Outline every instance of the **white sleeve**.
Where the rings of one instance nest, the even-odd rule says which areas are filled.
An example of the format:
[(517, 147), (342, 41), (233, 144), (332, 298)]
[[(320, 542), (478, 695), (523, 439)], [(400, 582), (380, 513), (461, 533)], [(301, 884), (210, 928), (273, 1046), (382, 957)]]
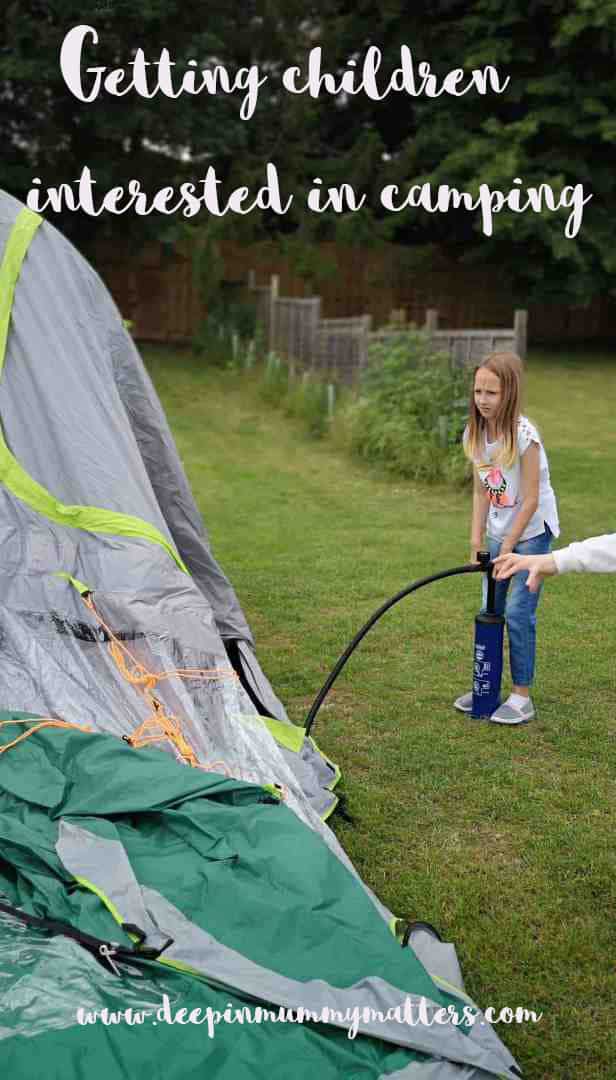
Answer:
[(534, 442), (541, 445), (541, 439), (539, 433), (534, 425), (526, 417), (522, 416), (519, 421), (518, 428), (518, 452), (520, 457), (523, 455), (530, 445)]
[(590, 538), (582, 542), (573, 543), (565, 548), (552, 552), (559, 574), (571, 571), (586, 572), (616, 572), (616, 534), (608, 534)]

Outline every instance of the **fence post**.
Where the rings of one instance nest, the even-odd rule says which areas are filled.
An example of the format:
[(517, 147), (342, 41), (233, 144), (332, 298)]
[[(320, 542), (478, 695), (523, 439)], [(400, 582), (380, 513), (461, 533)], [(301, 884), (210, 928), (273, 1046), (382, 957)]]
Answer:
[(314, 370), (319, 358), (318, 351), (319, 330), (321, 318), (321, 299), (318, 295), (304, 299), (298, 314), (299, 327), (297, 349), (298, 347), (298, 360), (301, 365)]
[(333, 420), (335, 405), (335, 385), (330, 383), (327, 386), (327, 415), (329, 420)]
[(372, 326), (372, 315), (364, 315), (359, 351), (359, 371), (361, 371), (367, 366), (369, 357), (369, 348), (370, 334)]
[(256, 275), (254, 269), (250, 269), (248, 272), (248, 287), (250, 290), (254, 290), (256, 285)]
[(269, 335), (268, 346), (270, 351), (274, 351), (276, 347), (276, 314), (279, 290), (279, 275), (271, 275), (270, 282), (270, 294), (269, 301), (270, 305), (269, 320)]
[(452, 367), (456, 369), (462, 369), (464, 368), (469, 357), (468, 350), (468, 346), (463, 339), (459, 338), (454, 341), (453, 350), (451, 355), (452, 363)]
[(527, 337), (528, 311), (523, 309), (517, 309), (514, 314), (514, 326), (515, 350), (522, 360), (526, 360), (527, 346)]
[(426, 316), (424, 329), (429, 335), (438, 330), (438, 310), (430, 308), (426, 310)]

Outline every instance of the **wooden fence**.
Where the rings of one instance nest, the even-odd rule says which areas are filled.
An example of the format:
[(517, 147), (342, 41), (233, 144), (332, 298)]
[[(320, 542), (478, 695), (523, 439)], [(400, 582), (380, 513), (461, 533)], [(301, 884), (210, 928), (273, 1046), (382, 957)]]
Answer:
[(314, 367), (330, 380), (348, 383), (354, 382), (358, 375), (368, 362), (370, 334), (372, 319), (370, 314), (353, 318), (329, 319), (320, 320), (314, 345)]
[[(279, 278), (273, 274), (269, 286), (256, 286), (254, 272), (249, 275), (249, 287), (256, 296), (258, 317), (263, 327), (268, 350), (284, 359), (290, 366), (317, 373), (324, 381), (354, 383), (367, 363), (371, 343), (403, 335), (407, 329), (403, 312), (391, 313), (397, 316), (390, 326), (372, 332), (370, 315), (347, 318), (321, 318), (321, 297), (301, 298), (279, 296)], [(472, 366), (493, 350), (514, 350), (524, 359), (526, 355), (527, 325), (527, 311), (515, 311), (513, 326), (508, 327), (471, 329), (439, 329), (439, 315), (435, 308), (426, 311), (424, 328), (438, 351), (446, 352), (453, 366)]]
[(280, 356), (292, 367), (298, 366), (334, 381), (354, 382), (358, 371), (367, 364), (371, 316), (340, 319), (321, 319), (321, 297), (282, 297), (278, 295), (279, 279), (273, 274), (269, 286), (255, 286), (253, 272), (249, 277), (249, 288), (255, 293), (258, 320), (263, 328), (268, 350)]
[(450, 329), (438, 330), (439, 315), (435, 309), (429, 309), (426, 314), (425, 328), (434, 344), (448, 354), (454, 367), (472, 366), (494, 351), (514, 351), (525, 361), (527, 352), (527, 339), (528, 311), (519, 309), (515, 311), (512, 328)]
[(96, 261), (96, 266), (112, 294), (123, 317), (131, 321), (131, 331), (136, 340), (174, 344), (190, 343), (204, 317), (205, 309), (193, 279), (192, 261), (187, 252), (175, 251), (169, 255), (161, 244), (141, 251), (138, 259), (125, 252), (122, 258), (117, 251), (103, 249)]
[[(475, 266), (464, 266), (435, 258), (433, 265), (405, 271), (400, 267), (401, 249), (391, 244), (383, 249), (369, 250), (322, 244), (323, 259), (329, 259), (337, 271), (319, 284), (322, 319), (361, 318), (364, 312), (371, 313), (373, 329), (386, 324), (393, 309), (404, 308), (408, 320), (423, 326), (427, 309), (439, 310), (439, 332), (456, 327), (487, 329), (509, 323), (512, 302), (506, 287), (492, 270)], [(116, 245), (100, 249), (94, 262), (110, 289), (124, 317), (133, 321), (133, 335), (139, 340), (189, 344), (206, 312), (193, 278), (191, 254), (185, 246), (153, 245), (136, 255)], [(575, 341), (615, 343), (616, 337), (616, 299), (604, 293), (585, 307), (546, 302), (528, 306), (533, 343), (547, 342), (562, 346)], [(252, 268), (258, 266), (261, 283), (278, 276), (280, 296), (305, 299), (308, 287), (271, 244), (244, 246), (224, 242), (220, 247), (225, 263), (224, 286), (241, 294)], [(260, 309), (269, 302), (269, 285), (261, 284), (251, 296), (256, 298)], [(267, 312), (260, 321), (267, 326)]]

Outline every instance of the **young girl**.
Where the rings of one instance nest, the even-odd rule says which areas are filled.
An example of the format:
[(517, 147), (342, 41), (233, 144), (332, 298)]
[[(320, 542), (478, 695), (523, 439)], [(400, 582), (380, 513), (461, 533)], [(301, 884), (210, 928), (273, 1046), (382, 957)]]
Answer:
[[(468, 424), (464, 434), (464, 450), (474, 465), (474, 487), (471, 532), (471, 562), (477, 562), (477, 552), (482, 549), (485, 530), (492, 559), (512, 552), (535, 555), (549, 553), (552, 538), (560, 534), (555, 496), (550, 481), (547, 458), (536, 428), (520, 411), (522, 364), (518, 356), (508, 352), (495, 352), (486, 357), (474, 373)], [(523, 724), (536, 715), (530, 695), (534, 675), (536, 610), (539, 594), (526, 588), (527, 572), (518, 572), (510, 580), (496, 581), (496, 612), (505, 615), (509, 641), (512, 693), (490, 717), (493, 722), (504, 724)], [(459, 696), (454, 705), (459, 711), (471, 713), (473, 692)], [(487, 585), (484, 578), (484, 606)]]

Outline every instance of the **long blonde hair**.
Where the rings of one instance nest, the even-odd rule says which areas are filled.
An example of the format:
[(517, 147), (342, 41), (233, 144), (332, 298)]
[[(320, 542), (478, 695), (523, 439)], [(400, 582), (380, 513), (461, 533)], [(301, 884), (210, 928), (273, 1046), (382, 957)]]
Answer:
[(500, 409), (494, 421), (497, 434), (503, 441), (503, 446), (498, 455), (497, 461), (506, 467), (511, 467), (517, 455), (517, 431), (521, 405), (523, 365), (519, 356), (512, 352), (493, 352), (476, 365), (473, 372), (470, 394), (468, 434), (465, 444), (465, 453), (472, 460), (484, 456), (487, 437), (487, 424), (477, 408), (474, 397), (475, 379), (478, 370), (484, 369), (496, 375), (500, 381), (501, 395)]

